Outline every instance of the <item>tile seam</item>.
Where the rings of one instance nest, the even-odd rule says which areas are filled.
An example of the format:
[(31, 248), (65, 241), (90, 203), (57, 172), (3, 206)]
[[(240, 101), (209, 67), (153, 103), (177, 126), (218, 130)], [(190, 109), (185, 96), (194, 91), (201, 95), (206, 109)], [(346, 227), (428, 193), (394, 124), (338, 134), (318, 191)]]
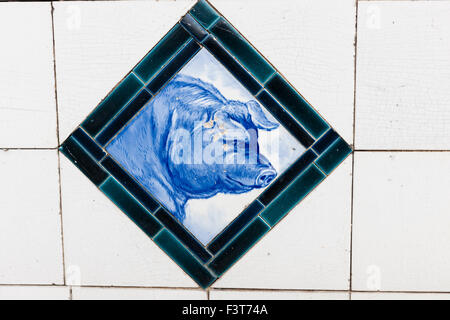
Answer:
[[(51, 18), (52, 44), (53, 66), (54, 83), (55, 95), (56, 127), (56, 131), (57, 145), (60, 146), (60, 132), (59, 113), (59, 109), (57, 87), (57, 76), (56, 57), (55, 34), (54, 11), (55, 9), (52, 1), (50, 4)], [(62, 200), (61, 171), (61, 156), (60, 151), (56, 149), (57, 156), (58, 174), (59, 210), (60, 233), (61, 241), (62, 267), (63, 283), (66, 284), (66, 268), (65, 253), (64, 230), (64, 225)]]

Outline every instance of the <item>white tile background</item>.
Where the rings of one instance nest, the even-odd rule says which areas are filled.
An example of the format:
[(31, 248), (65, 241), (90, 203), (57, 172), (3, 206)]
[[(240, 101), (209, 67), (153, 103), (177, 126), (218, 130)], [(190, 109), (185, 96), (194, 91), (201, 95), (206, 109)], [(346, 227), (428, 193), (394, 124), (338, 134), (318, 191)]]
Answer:
[(202, 290), (78, 171), (69, 161), (58, 155), (56, 148), (109, 91), (193, 4), (195, 0), (133, 1), (18, 3), (0, 3), (0, 171), (0, 299), (158, 299), (450, 299), (450, 293), (450, 235), (450, 59), (450, 1), (262, 0), (210, 0), (302, 93), (356, 150), (339, 168), (207, 292)]

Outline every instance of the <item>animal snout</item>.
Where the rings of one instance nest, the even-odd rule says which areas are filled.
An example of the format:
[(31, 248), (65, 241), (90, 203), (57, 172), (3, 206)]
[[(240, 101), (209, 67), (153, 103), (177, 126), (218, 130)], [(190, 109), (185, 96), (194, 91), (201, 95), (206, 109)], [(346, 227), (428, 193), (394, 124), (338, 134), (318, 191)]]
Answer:
[(268, 169), (264, 169), (263, 172), (262, 170), (256, 179), (256, 186), (261, 187), (265, 187), (271, 183), (275, 178), (277, 176), (277, 172), (272, 168)]

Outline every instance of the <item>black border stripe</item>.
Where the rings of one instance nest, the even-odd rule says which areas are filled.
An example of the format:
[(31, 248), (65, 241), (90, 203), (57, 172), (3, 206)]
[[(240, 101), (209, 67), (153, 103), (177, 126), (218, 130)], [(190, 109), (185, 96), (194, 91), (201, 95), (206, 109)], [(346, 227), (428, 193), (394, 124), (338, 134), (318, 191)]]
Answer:
[(208, 245), (208, 250), (214, 254), (218, 252), (236, 235), (254, 218), (259, 214), (264, 207), (258, 200), (255, 200), (230, 224)]
[(109, 155), (101, 163), (104, 168), (113, 176), (125, 187), (127, 188), (130, 193), (134, 196), (145, 206), (148, 211), (153, 212), (159, 207), (159, 203), (140, 186), (134, 179), (129, 176), (127, 172), (120, 167)]
[(309, 148), (313, 144), (315, 140), (310, 136), (308, 132), (299, 125), (281, 106), (268, 92), (264, 90), (259, 94), (256, 97), (269, 111), (305, 148)]
[(164, 226), (168, 229), (183, 243), (199, 258), (205, 263), (209, 261), (212, 257), (212, 255), (206, 251), (204, 247), (181, 225), (173, 218), (171, 214), (161, 207), (156, 211), (155, 216)]
[(271, 185), (260, 195), (258, 199), (266, 206), (271, 202), (298, 176), (318, 157), (312, 150), (308, 150), (287, 170)]
[(72, 134), (72, 135), (78, 143), (88, 151), (90, 155), (96, 159), (98, 161), (102, 159), (106, 154), (89, 135), (85, 133), (83, 129), (79, 128)]

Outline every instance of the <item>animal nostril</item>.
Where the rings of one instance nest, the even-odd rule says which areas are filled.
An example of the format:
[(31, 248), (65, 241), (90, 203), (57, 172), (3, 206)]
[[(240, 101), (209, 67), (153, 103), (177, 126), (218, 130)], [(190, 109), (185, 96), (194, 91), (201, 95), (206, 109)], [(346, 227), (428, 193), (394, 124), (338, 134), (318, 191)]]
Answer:
[(268, 169), (261, 172), (258, 176), (256, 180), (256, 185), (260, 187), (264, 187), (270, 184), (274, 179), (277, 175), (276, 171), (272, 169)]

